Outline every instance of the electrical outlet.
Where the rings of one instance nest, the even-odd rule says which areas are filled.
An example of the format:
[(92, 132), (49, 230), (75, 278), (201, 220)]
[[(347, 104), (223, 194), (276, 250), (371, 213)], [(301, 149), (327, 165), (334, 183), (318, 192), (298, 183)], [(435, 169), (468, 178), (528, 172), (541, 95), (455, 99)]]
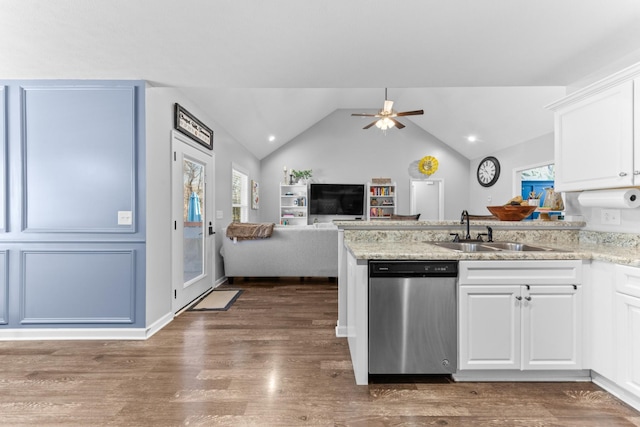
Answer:
[(620, 209), (601, 209), (601, 224), (606, 225), (621, 225), (620, 216)]
[(490, 194), (487, 198), (487, 202), (490, 203), (492, 202), (492, 197)]
[(132, 225), (132, 211), (118, 211), (117, 214), (117, 221), (118, 225)]

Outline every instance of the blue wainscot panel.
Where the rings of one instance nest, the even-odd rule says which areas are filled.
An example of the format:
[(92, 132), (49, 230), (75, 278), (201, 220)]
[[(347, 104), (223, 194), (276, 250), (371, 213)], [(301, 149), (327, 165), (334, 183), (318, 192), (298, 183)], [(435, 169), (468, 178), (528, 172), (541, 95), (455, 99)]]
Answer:
[(134, 322), (135, 304), (135, 250), (56, 251), (33, 251), (21, 251), (22, 263), (21, 297), (22, 303), (21, 324), (130, 324)]
[(7, 181), (6, 160), (7, 147), (6, 128), (6, 91), (5, 86), (0, 86), (0, 232), (6, 232), (6, 224), (7, 200), (7, 189), (6, 185)]
[(8, 251), (0, 251), (0, 324), (7, 324), (8, 322), (8, 265)]
[(135, 233), (135, 224), (118, 224), (118, 211), (130, 211), (135, 219), (136, 184), (135, 180), (136, 156), (136, 86), (109, 86), (31, 86), (22, 88), (22, 133), (24, 181), (24, 206), (23, 229), (28, 232)]

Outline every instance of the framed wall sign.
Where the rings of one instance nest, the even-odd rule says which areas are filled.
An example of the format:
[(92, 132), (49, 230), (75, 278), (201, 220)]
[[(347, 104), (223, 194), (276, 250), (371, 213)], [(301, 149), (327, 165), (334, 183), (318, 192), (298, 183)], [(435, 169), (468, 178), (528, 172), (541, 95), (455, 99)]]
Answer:
[(188, 136), (200, 144), (213, 151), (213, 131), (205, 125), (185, 109), (177, 103), (175, 103), (175, 121), (174, 125), (175, 129)]
[(259, 184), (256, 180), (251, 180), (251, 195), (252, 199), (251, 208), (256, 211), (259, 207)]

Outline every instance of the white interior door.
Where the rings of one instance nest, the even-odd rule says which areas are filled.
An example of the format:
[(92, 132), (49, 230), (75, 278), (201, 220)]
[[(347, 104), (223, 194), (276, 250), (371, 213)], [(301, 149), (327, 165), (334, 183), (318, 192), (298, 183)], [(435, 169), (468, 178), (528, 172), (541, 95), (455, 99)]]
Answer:
[(443, 180), (416, 180), (412, 179), (410, 182), (410, 206), (411, 214), (420, 214), (419, 220), (444, 220), (444, 201)]
[(214, 282), (214, 265), (211, 253), (214, 246), (213, 224), (214, 200), (214, 152), (199, 147), (181, 134), (173, 131), (172, 136), (172, 231), (172, 281), (173, 287), (172, 312), (177, 312), (211, 288)]

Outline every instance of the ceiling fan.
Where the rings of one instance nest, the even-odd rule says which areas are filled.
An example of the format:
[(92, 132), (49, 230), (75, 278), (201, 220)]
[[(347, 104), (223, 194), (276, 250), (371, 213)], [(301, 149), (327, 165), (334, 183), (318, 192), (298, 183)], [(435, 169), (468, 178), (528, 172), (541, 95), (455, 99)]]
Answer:
[(351, 116), (368, 117), (375, 117), (377, 118), (362, 129), (368, 129), (374, 125), (383, 130), (384, 131), (394, 126), (400, 129), (406, 127), (395, 118), (398, 117), (424, 114), (424, 110), (419, 110), (400, 112), (393, 110), (393, 101), (387, 100), (387, 88), (385, 88), (385, 99), (383, 109), (376, 114), (362, 113), (352, 113)]

